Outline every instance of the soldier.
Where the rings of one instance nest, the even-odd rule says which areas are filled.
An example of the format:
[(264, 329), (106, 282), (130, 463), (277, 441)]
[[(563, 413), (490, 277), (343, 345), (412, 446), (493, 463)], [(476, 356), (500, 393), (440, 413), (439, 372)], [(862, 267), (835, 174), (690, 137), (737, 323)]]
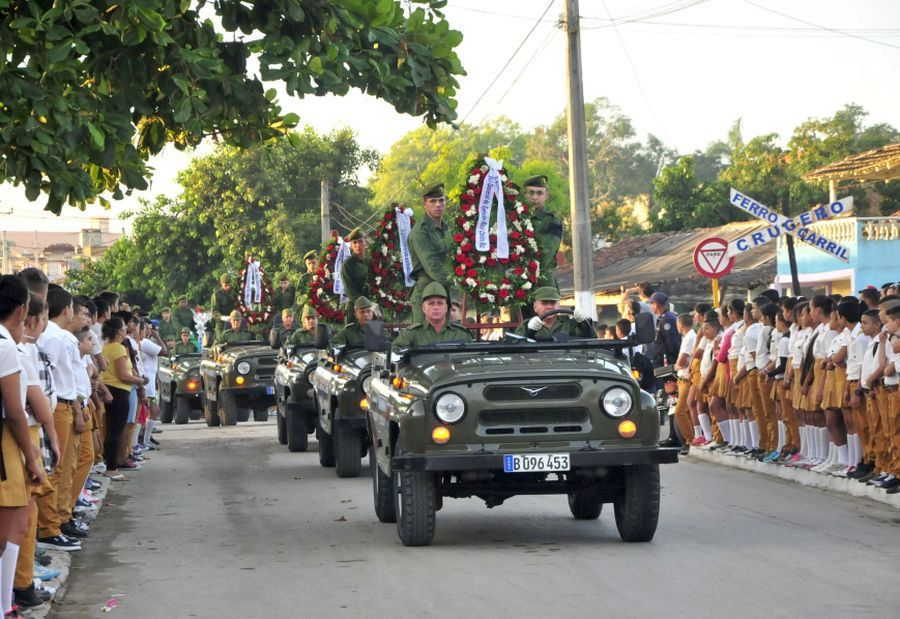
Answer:
[(278, 324), (283, 310), (288, 309), (293, 309), (296, 301), (296, 289), (290, 283), (287, 273), (280, 273), (277, 278), (280, 287), (274, 292), (272, 300), (273, 311), (276, 316), (276, 325)]
[(353, 349), (364, 348), (365, 344), (365, 339), (363, 329), (367, 322), (373, 319), (375, 305), (367, 298), (363, 296), (357, 298), (354, 304), (354, 314), (357, 322), (351, 322), (343, 329), (336, 334), (332, 340), (333, 346), (344, 346), (348, 349)]
[(308, 305), (304, 307), (302, 315), (302, 329), (295, 330), (288, 341), (288, 346), (307, 346), (314, 343), (317, 326), (318, 325), (316, 312), (312, 307)]
[(428, 284), (435, 281), (446, 287), (450, 277), (450, 262), (448, 258), (452, 245), (448, 227), (443, 220), (446, 203), (443, 184), (439, 184), (425, 192), (423, 196), (423, 203), (426, 216), (416, 222), (409, 236), (409, 241), (413, 271), (412, 275), (416, 281), (411, 295), (412, 319), (414, 323), (421, 323), (424, 318), (422, 313), (423, 291)]
[(355, 302), (357, 298), (368, 295), (368, 284), (369, 264), (365, 257), (366, 245), (365, 237), (359, 228), (354, 228), (347, 236), (345, 240), (350, 244), (350, 256), (342, 263), (341, 276), (344, 288), (344, 295), (349, 299), (346, 306), (349, 317), (351, 308), (355, 309)]
[(189, 307), (187, 298), (183, 296), (178, 298), (177, 302), (178, 304), (173, 313), (172, 320), (177, 331), (183, 328), (193, 329), (195, 325), (194, 314), (190, 307)]
[(434, 343), (454, 341), (463, 342), (470, 342), (473, 338), (469, 331), (464, 328), (449, 321), (449, 304), (450, 296), (444, 286), (437, 282), (430, 282), (422, 292), (422, 299), (420, 310), (424, 318), (422, 322), (402, 330), (392, 344), (395, 349), (423, 346)]
[(193, 342), (190, 341), (191, 332), (188, 328), (184, 327), (180, 329), (180, 341), (174, 345), (174, 355), (183, 354), (196, 353), (197, 351), (196, 347)]
[(165, 342), (167, 347), (171, 348), (174, 346), (177, 339), (178, 327), (172, 319), (172, 313), (171, 308), (166, 307), (161, 310), (160, 315), (161, 316), (158, 327), (158, 332), (161, 339)]
[(295, 331), (294, 318), (294, 311), (290, 308), (286, 308), (281, 310), (280, 316), (281, 320), (281, 326), (274, 326), (270, 333), (270, 343), (273, 349), (279, 349), (286, 344)]
[(230, 328), (222, 332), (221, 335), (216, 337), (215, 341), (216, 345), (227, 344), (237, 342), (255, 341), (260, 339), (259, 336), (253, 333), (243, 326), (243, 318), (241, 312), (237, 310), (233, 310), (229, 315)]
[(236, 296), (231, 286), (231, 278), (227, 273), (220, 276), (220, 288), (215, 290), (211, 298), (211, 310), (216, 341), (225, 329), (222, 321), (222, 317), (229, 316), (236, 307)]
[(315, 250), (310, 250), (303, 256), (307, 271), (300, 276), (299, 284), (297, 288), (295, 302), (299, 305), (306, 305), (309, 300), (309, 289), (311, 285), (312, 279), (318, 268), (318, 256)]
[(558, 289), (558, 284), (555, 277), (556, 259), (563, 235), (563, 223), (558, 217), (544, 207), (549, 197), (548, 178), (544, 174), (529, 178), (524, 182), (525, 192), (525, 199), (532, 207), (531, 218), (538, 247), (541, 254), (540, 261), (540, 273), (539, 284), (552, 286)]
[(521, 325), (516, 329), (516, 333), (536, 340), (552, 340), (555, 334), (564, 333), (571, 337), (586, 338), (596, 338), (590, 318), (578, 315), (571, 317), (567, 315), (561, 315), (545, 316), (550, 312), (559, 308), (560, 295), (557, 289), (552, 286), (545, 286), (535, 290), (533, 305), (534, 316), (526, 323)]

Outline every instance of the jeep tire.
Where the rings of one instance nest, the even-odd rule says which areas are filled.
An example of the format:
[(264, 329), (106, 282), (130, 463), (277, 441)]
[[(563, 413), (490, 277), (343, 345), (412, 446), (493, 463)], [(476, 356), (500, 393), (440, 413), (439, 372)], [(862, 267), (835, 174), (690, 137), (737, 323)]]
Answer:
[(236, 407), (236, 422), (245, 422), (249, 421), (251, 414), (251, 409), (246, 407)]
[(600, 515), (602, 510), (603, 504), (595, 487), (577, 490), (568, 494), (568, 502), (573, 518), (580, 520), (596, 520)]
[(286, 425), (286, 421), (281, 404), (278, 407), (278, 412), (276, 415), (277, 439), (279, 444), (284, 445), (288, 443)]
[(267, 422), (269, 414), (268, 413), (268, 407), (257, 407), (253, 409), (253, 418), (255, 422)]
[(362, 441), (362, 433), (358, 430), (350, 428), (339, 427), (335, 428), (334, 439), (336, 470), (337, 475), (342, 478), (359, 477), (361, 470), (361, 454), (363, 450)]
[(188, 398), (176, 396), (175, 400), (174, 423), (180, 425), (189, 423), (191, 410), (191, 402)]
[(172, 399), (175, 397), (173, 388), (170, 393), (170, 400), (166, 400), (160, 397), (160, 419), (162, 423), (171, 423), (173, 419), (173, 404)]
[(647, 542), (653, 539), (658, 523), (660, 499), (660, 481), (658, 464), (638, 465), (625, 466), (623, 471), (624, 483), (624, 490), (614, 503), (616, 525), (622, 540), (626, 542)]
[(220, 424), (216, 403), (209, 401), (203, 394), (201, 401), (204, 418), (208, 427), (218, 427)]
[(318, 443), (319, 462), (322, 467), (330, 468), (335, 466), (334, 446), (333, 437), (324, 431), (318, 423), (316, 429), (316, 436)]
[(425, 546), (431, 544), (435, 533), (436, 515), (436, 490), (435, 477), (433, 473), (420, 471), (401, 471), (394, 474), (395, 485), (399, 487), (397, 494), (397, 525), (398, 533), (402, 543), (406, 546)]
[[(308, 448), (308, 433), (306, 423), (297, 405), (285, 404), (285, 415), (286, 441), (289, 451), (294, 452), (305, 452)], [(320, 459), (321, 457), (321, 441), (320, 443)]]
[(373, 494), (374, 510), (379, 521), (383, 523), (397, 523), (397, 499), (392, 477), (384, 474), (378, 465), (375, 455), (375, 448), (373, 447), (371, 452), (370, 465), (373, 483)]
[(234, 395), (225, 391), (219, 391), (217, 396), (218, 400), (218, 413), (221, 426), (229, 426), (236, 425), (238, 418), (238, 408), (237, 408)]

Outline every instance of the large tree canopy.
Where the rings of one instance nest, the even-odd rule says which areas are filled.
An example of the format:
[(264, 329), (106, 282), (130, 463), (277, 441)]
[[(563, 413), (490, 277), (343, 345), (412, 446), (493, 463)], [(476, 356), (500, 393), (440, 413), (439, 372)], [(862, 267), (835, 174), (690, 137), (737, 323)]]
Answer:
[[(238, 0), (143, 0), (134, 3), (103, 0), (0, 0), (0, 180), (24, 185), (29, 201), (47, 194), (47, 209), (59, 213), (65, 203), (82, 206), (109, 192), (118, 199), (124, 191), (147, 188), (147, 158), (171, 142), (182, 148), (198, 144), (206, 135), (243, 148), (289, 131), (299, 120), (295, 114), (282, 114), (274, 90), (264, 90), (263, 81), (280, 81), (290, 96), (345, 94), (353, 87), (392, 103), (399, 112), (423, 117), (429, 125), (455, 119), (456, 77), (464, 73), (454, 49), (463, 40), (460, 32), (450, 29), (440, 10), (447, 0), (268, 0), (249, 3)], [(250, 58), (259, 63), (259, 75), (247, 73)]]

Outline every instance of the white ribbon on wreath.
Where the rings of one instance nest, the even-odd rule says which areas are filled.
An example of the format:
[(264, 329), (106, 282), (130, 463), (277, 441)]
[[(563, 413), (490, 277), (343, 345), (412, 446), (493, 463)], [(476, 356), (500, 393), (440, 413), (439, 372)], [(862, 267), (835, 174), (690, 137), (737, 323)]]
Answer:
[(344, 287), (341, 276), (342, 266), (345, 260), (349, 257), (350, 253), (349, 243), (345, 242), (342, 237), (338, 237), (338, 243), (339, 245), (334, 265), (333, 280), (333, 287), (334, 293), (340, 295), (340, 303), (346, 302), (347, 298), (344, 292)]
[(502, 167), (502, 161), (497, 161), (486, 156), (484, 160), (489, 169), (484, 178), (478, 208), (478, 219), (476, 225), (475, 246), (477, 250), (482, 252), (490, 250), (490, 223), (494, 198), (496, 197), (498, 205), (497, 212), (497, 224), (496, 233), (497, 239), (496, 254), (498, 258), (505, 259), (509, 257), (509, 250), (504, 201), (503, 186), (500, 171)]
[(401, 260), (404, 276), (404, 283), (407, 288), (415, 286), (415, 280), (411, 275), (413, 268), (411, 257), (408, 244), (408, 238), (411, 231), (411, 220), (413, 212), (412, 209), (399, 207), (395, 207), (396, 218), (400, 243)]
[(249, 259), (246, 269), (243, 294), (244, 300), (244, 306), (248, 308), (255, 304), (261, 304), (262, 300), (263, 286), (259, 260)]

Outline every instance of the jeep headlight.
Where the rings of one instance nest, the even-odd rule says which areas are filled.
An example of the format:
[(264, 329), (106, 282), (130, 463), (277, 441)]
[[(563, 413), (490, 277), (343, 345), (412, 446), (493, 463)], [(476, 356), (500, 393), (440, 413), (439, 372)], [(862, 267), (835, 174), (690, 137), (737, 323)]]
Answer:
[(373, 378), (370, 374), (370, 376), (365, 377), (362, 382), (362, 391), (364, 394), (368, 394), (369, 388)]
[(251, 364), (247, 361), (242, 361), (237, 364), (236, 369), (238, 373), (244, 375), (248, 374), (251, 370)]
[(613, 387), (605, 392), (601, 399), (601, 404), (604, 411), (612, 417), (617, 418), (622, 417), (630, 412), (632, 405), (632, 398), (628, 391), (620, 387)]
[(435, 414), (442, 422), (450, 424), (455, 423), (462, 419), (465, 413), (465, 402), (462, 397), (455, 393), (447, 393), (440, 396), (435, 403)]

